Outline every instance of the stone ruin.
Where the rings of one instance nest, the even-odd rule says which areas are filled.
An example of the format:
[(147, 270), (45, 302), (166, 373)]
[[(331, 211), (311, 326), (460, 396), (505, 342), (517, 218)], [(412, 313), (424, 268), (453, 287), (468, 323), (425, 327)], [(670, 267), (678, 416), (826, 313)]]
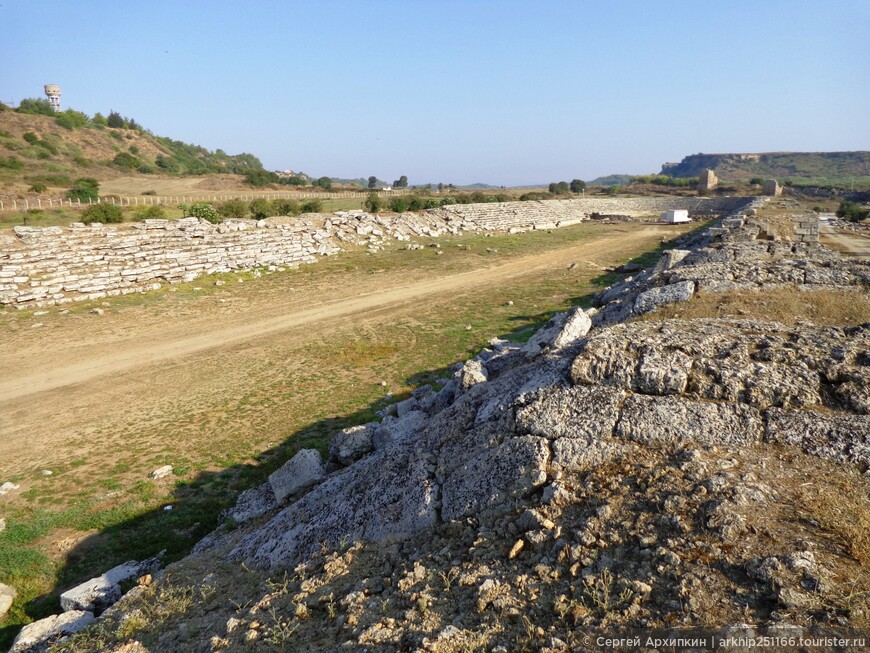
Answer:
[(766, 196), (780, 196), (782, 193), (782, 188), (779, 184), (776, 179), (770, 179), (765, 181), (762, 187), (762, 194)]
[(644, 215), (671, 209), (686, 209), (697, 215), (728, 213), (752, 201), (748, 198), (615, 198), (453, 205), (414, 214), (374, 215), (361, 211), (345, 211), (327, 215), (310, 214), (291, 219), (232, 220), (216, 225), (191, 217), (180, 220), (149, 220), (122, 226), (74, 223), (68, 228), (14, 226), (12, 236), (0, 236), (0, 304), (22, 308), (46, 306), (154, 290), (167, 283), (190, 282), (202, 275), (263, 267), (270, 269), (293, 267), (339, 252), (346, 243), (377, 251), (390, 242), (405, 242), (415, 238), (459, 235), (465, 232), (518, 232), (535, 229), (551, 229), (588, 220), (593, 213)]
[(713, 170), (709, 169), (706, 169), (700, 173), (698, 183), (698, 190), (712, 190), (718, 186), (718, 178)]
[[(782, 474), (799, 482), (820, 474), (809, 460), (870, 470), (870, 328), (782, 324), (754, 319), (630, 320), (701, 294), (735, 290), (826, 289), (866, 293), (870, 287), (870, 262), (843, 256), (811, 242), (761, 240), (754, 199), (678, 249), (667, 250), (656, 265), (596, 294), (592, 307), (556, 315), (523, 345), (495, 338), (476, 357), (452, 367), (449, 376), (382, 410), (380, 420), (336, 432), (325, 464), (318, 452), (302, 450), (260, 486), (246, 491), (220, 519), (234, 528), (220, 527), (198, 544), (190, 558), (171, 565), (170, 574), (206, 585), (230, 565), (287, 572), (283, 594), (270, 584), (240, 608), (227, 606), (198, 637), (213, 647), (244, 647), (256, 641), (263, 615), (286, 595), (286, 612), (300, 632), (333, 633), (318, 651), (350, 647), (443, 652), (456, 650), (468, 633), (490, 628), (494, 650), (512, 650), (514, 621), (524, 614), (551, 621), (547, 651), (566, 652), (575, 629), (613, 628), (620, 623), (651, 626), (744, 624), (749, 606), (794, 637), (843, 590), (832, 569), (843, 561), (828, 546), (814, 547), (801, 532), (787, 534), (788, 514), (774, 539), (757, 519), (782, 513)], [(104, 614), (104, 629), (117, 628), (149, 591), (141, 586)], [(603, 616), (584, 597), (608, 576), (625, 602), (606, 606)], [(191, 649), (187, 624), (160, 623), (164, 649), (172, 648), (175, 636)], [(444, 593), (445, 622), (427, 622), (420, 604)], [(574, 595), (580, 608), (563, 633), (552, 612)], [(316, 607), (334, 599), (341, 621), (318, 622)], [(363, 578), (351, 574), (355, 555), (371, 559)], [(401, 606), (394, 619), (378, 611), (389, 605)], [(440, 576), (446, 579), (437, 591), (430, 587)]]

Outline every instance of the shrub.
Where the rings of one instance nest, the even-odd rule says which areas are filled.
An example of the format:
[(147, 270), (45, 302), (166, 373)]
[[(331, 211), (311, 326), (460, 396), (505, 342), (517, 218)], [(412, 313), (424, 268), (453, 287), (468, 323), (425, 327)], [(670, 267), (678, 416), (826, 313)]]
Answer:
[(390, 199), (389, 206), (390, 210), (397, 213), (401, 213), (406, 211), (408, 205), (406, 199), (400, 196), (398, 197), (394, 197)]
[(278, 178), (276, 174), (262, 169), (247, 170), (244, 175), (245, 183), (253, 187), (263, 187), (277, 182)]
[(45, 184), (37, 182), (31, 185), (28, 190), (31, 192), (40, 193), (45, 192), (48, 188)]
[(54, 116), (55, 113), (47, 99), (23, 99), (20, 103), (17, 109), (17, 113), (36, 115)]
[(119, 223), (123, 221), (123, 214), (120, 207), (112, 204), (95, 204), (87, 208), (82, 214), (82, 221), (88, 224), (93, 223)]
[(376, 213), (381, 210), (383, 204), (380, 198), (376, 192), (371, 192), (368, 196), (364, 204), (366, 210), (371, 213)]
[(302, 213), (320, 213), (323, 209), (323, 204), (321, 200), (313, 200), (306, 202), (302, 205), (301, 210)]
[(140, 194), (147, 196), (156, 196), (157, 194), (155, 190), (147, 190), (145, 191), (144, 191)]
[(57, 147), (51, 143), (47, 141), (43, 140), (38, 140), (35, 144), (40, 147), (46, 150), (51, 154), (55, 155), (59, 152)]
[(127, 123), (123, 117), (118, 113), (114, 111), (110, 111), (110, 113), (107, 119), (107, 125), (112, 128), (125, 128), (127, 125)]
[(61, 113), (57, 114), (55, 119), (58, 125), (66, 129), (72, 130), (84, 127), (89, 123), (89, 119), (86, 114), (69, 109)]
[(24, 164), (20, 160), (15, 157), (10, 156), (5, 158), (0, 158), (0, 168), (4, 168), (15, 171), (19, 171), (24, 168)]
[(407, 198), (409, 211), (419, 211), (423, 209), (424, 203), (422, 199), (416, 196), (412, 196)]
[(325, 176), (317, 179), (314, 183), (314, 185), (321, 188), (325, 190), (329, 190), (332, 186), (332, 182), (330, 178)]
[(246, 217), (248, 210), (248, 206), (244, 201), (237, 199), (232, 199), (227, 201), (226, 201), (217, 208), (218, 213), (225, 219), (241, 219)]
[(134, 219), (138, 220), (151, 219), (163, 219), (166, 215), (165, 209), (161, 206), (157, 205), (153, 205), (149, 206), (145, 206), (139, 207), (134, 210)]
[(282, 216), (294, 216), (300, 214), (300, 205), (294, 200), (277, 199), (272, 201), (272, 211), (273, 215)]
[(123, 152), (116, 155), (113, 160), (113, 164), (120, 168), (128, 170), (134, 170), (139, 167), (141, 163), (138, 158), (127, 152)]
[(90, 178), (78, 178), (73, 184), (72, 188), (67, 191), (66, 196), (69, 199), (85, 202), (89, 200), (98, 200), (99, 186), (97, 180)]
[(30, 144), (34, 144), (39, 141), (39, 137), (35, 133), (31, 132), (25, 132), (22, 137), (24, 140)]
[(576, 193), (584, 192), (586, 188), (586, 184), (583, 180), (575, 179), (570, 182), (569, 188), (570, 187), (571, 192)]
[(847, 200), (843, 200), (836, 212), (837, 216), (852, 222), (859, 222), (870, 216), (870, 209), (867, 209), (856, 203)]
[(252, 217), (257, 220), (264, 219), (271, 214), (271, 202), (263, 198), (257, 198), (250, 202), (249, 209)]
[(190, 216), (201, 218), (211, 223), (216, 224), (221, 222), (222, 218), (212, 204), (205, 202), (198, 202), (193, 204), (187, 209)]

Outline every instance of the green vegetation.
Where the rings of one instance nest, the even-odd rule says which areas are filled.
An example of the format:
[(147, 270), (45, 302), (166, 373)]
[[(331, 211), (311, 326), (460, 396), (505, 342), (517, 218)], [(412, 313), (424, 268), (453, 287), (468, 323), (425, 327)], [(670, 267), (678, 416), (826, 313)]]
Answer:
[(859, 222), (870, 217), (870, 209), (857, 203), (845, 200), (843, 200), (836, 212), (837, 216), (852, 222)]
[(94, 201), (98, 200), (99, 189), (99, 185), (96, 179), (90, 178), (79, 178), (74, 183), (71, 189), (67, 191), (66, 196), (68, 199), (77, 200), (81, 202)]
[(112, 204), (101, 203), (90, 206), (84, 210), (81, 216), (81, 221), (87, 224), (94, 223), (121, 223), (123, 220), (123, 212), (121, 208)]
[(673, 187), (684, 187), (688, 188), (697, 186), (698, 180), (695, 178), (681, 178), (662, 174), (657, 175), (642, 175), (630, 177), (629, 184), (646, 184)]
[(272, 203), (268, 200), (264, 198), (257, 198), (250, 202), (249, 209), (252, 218), (259, 220), (264, 219), (270, 216), (272, 212)]
[(68, 108), (67, 110), (56, 114), (55, 120), (57, 124), (66, 129), (71, 130), (82, 128), (87, 126), (90, 122), (89, 117), (85, 114)]
[(22, 114), (53, 116), (56, 114), (55, 113), (47, 99), (33, 99), (29, 98), (21, 101), (16, 111)]
[(222, 203), (217, 209), (218, 213), (225, 219), (242, 219), (247, 216), (248, 208), (247, 204), (243, 201), (238, 199), (232, 199)]
[(207, 220), (209, 223), (217, 224), (222, 221), (222, 217), (211, 203), (203, 202), (197, 202), (187, 207), (180, 205), (183, 211), (186, 207), (186, 213), (190, 216), (196, 217)]
[(376, 213), (382, 209), (383, 203), (380, 198), (376, 192), (371, 192), (368, 196), (364, 204), (365, 210), (371, 213)]

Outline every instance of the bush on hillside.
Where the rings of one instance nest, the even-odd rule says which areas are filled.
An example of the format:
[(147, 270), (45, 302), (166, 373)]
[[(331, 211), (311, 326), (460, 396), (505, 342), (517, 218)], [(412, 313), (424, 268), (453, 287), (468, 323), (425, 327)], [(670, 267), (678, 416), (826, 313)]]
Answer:
[(279, 182), (276, 174), (262, 169), (253, 169), (245, 172), (244, 175), (245, 183), (253, 187), (262, 187)]
[(222, 203), (217, 209), (218, 213), (225, 219), (242, 219), (246, 217), (248, 212), (248, 206), (246, 202), (238, 199), (232, 199)]
[(39, 141), (39, 137), (35, 133), (31, 132), (25, 132), (22, 137), (27, 143), (31, 144), (35, 144)]
[(44, 184), (38, 182), (31, 185), (28, 190), (29, 192), (42, 193), (46, 191), (48, 187)]
[(47, 99), (33, 99), (29, 98), (21, 101), (16, 111), (22, 114), (37, 115), (54, 116), (55, 113)]
[(213, 224), (217, 224), (222, 222), (222, 218), (213, 205), (206, 202), (198, 202), (192, 204), (187, 210), (188, 215), (191, 216), (203, 219)]
[(94, 223), (121, 223), (123, 220), (123, 213), (120, 207), (112, 204), (95, 204), (87, 208), (82, 214), (81, 221), (87, 224)]
[(99, 189), (99, 185), (96, 179), (90, 178), (80, 178), (74, 181), (72, 188), (67, 191), (66, 196), (68, 199), (86, 202), (89, 200), (94, 201), (98, 199)]
[(55, 120), (58, 125), (66, 129), (71, 130), (82, 128), (88, 125), (89, 119), (87, 114), (69, 109), (57, 114)]
[(127, 170), (136, 170), (142, 163), (138, 158), (127, 152), (121, 152), (114, 157), (113, 164), (118, 167)]

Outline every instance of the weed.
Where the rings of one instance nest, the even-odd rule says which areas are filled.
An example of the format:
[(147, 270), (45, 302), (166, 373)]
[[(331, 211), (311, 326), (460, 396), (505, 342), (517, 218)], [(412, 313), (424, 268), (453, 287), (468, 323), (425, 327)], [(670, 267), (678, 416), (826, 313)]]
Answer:
[(602, 616), (606, 616), (616, 611), (631, 601), (633, 594), (630, 589), (624, 589), (619, 595), (615, 594), (615, 580), (610, 570), (605, 568), (598, 576), (585, 577), (583, 590), (584, 602), (589, 608), (594, 609)]

